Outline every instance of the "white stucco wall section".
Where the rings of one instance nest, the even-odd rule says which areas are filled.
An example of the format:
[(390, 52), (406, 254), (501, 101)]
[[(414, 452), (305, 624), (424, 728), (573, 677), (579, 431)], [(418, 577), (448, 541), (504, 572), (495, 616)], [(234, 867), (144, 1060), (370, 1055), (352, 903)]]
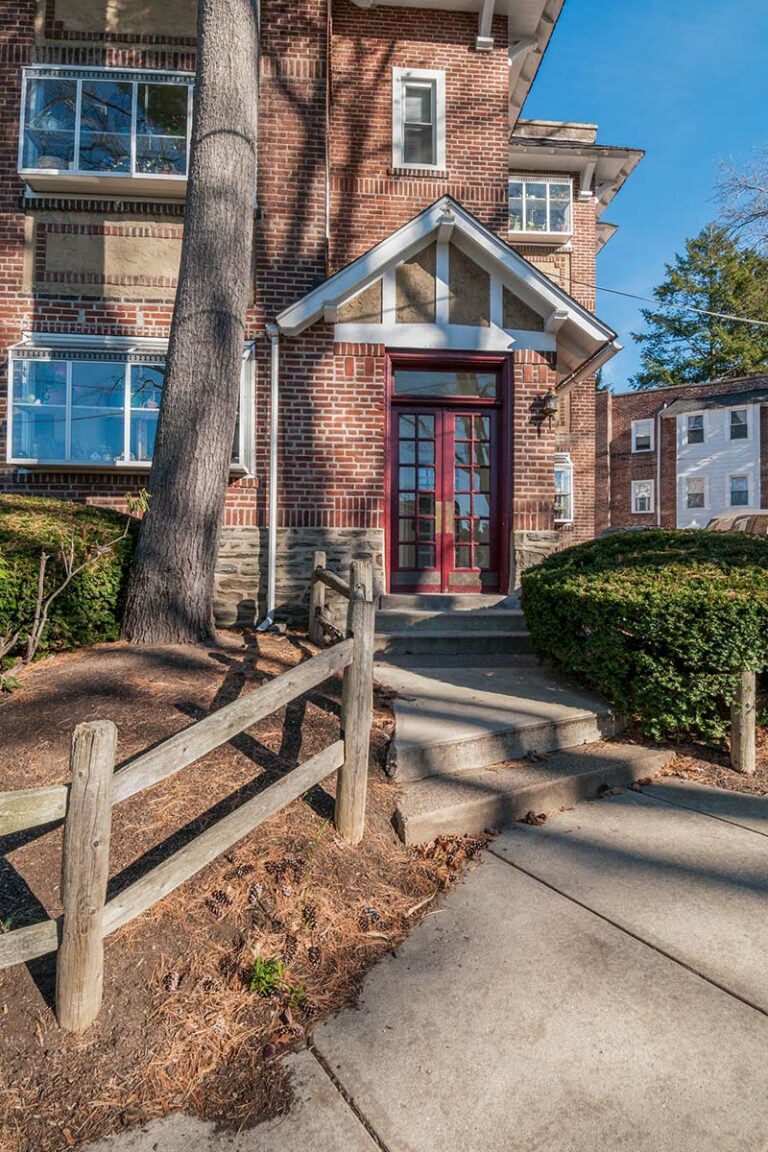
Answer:
[[(692, 412), (676, 416), (676, 447), (677, 469), (676, 494), (678, 528), (705, 527), (712, 517), (729, 513), (757, 509), (761, 507), (760, 476), (760, 405), (753, 404), (733, 406), (747, 411), (748, 439), (730, 440), (731, 408), (718, 408), (702, 410), (704, 421), (704, 443), (687, 444), (687, 421)], [(749, 479), (749, 505), (732, 507), (730, 503), (730, 477), (734, 475), (746, 475)], [(705, 507), (696, 509), (687, 508), (687, 478), (704, 478)]]

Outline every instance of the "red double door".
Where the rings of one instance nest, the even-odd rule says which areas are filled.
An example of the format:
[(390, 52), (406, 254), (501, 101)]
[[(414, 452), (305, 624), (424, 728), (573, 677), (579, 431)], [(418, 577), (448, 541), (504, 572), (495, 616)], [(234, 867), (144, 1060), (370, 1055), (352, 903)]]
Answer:
[(499, 590), (499, 484), (500, 410), (486, 405), (474, 405), (465, 401), (458, 404), (393, 404), (391, 424), (391, 511), (390, 586), (392, 591), (429, 592), (494, 592)]

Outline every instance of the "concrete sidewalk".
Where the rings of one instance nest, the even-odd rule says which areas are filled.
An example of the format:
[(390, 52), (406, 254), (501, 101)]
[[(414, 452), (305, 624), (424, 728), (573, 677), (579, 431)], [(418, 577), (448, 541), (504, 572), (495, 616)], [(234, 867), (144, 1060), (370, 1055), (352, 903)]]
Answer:
[(91, 1146), (91, 1152), (215, 1152), (236, 1148), (240, 1152), (445, 1152), (619, 1152), (765, 1152), (768, 1147), (768, 915), (768, 800), (667, 783), (652, 786), (646, 795), (628, 791), (563, 812), (540, 827), (516, 826), (497, 838), (481, 863), (400, 948), (370, 973), (360, 1005), (323, 1025), (314, 1036), (314, 1050), (293, 1058), (298, 1100), (290, 1118), (235, 1137), (214, 1135), (206, 1125), (178, 1116)]

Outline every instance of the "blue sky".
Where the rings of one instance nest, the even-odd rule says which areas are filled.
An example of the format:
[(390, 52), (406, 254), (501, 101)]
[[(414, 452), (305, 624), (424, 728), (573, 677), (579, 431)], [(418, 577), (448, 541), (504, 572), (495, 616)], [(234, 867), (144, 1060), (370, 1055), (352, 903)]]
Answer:
[[(644, 148), (647, 154), (606, 212), (605, 219), (621, 227), (598, 259), (597, 284), (647, 296), (663, 277), (664, 267), (683, 247), (685, 239), (718, 214), (714, 194), (722, 160), (743, 165), (768, 143), (768, 0), (699, 0), (695, 6), (657, 0), (567, 0), (524, 111), (527, 117), (597, 122), (601, 143)], [(642, 329), (641, 303), (598, 292), (598, 314), (617, 331), (626, 349), (606, 367), (606, 380), (619, 391), (639, 365), (639, 350), (629, 334)]]

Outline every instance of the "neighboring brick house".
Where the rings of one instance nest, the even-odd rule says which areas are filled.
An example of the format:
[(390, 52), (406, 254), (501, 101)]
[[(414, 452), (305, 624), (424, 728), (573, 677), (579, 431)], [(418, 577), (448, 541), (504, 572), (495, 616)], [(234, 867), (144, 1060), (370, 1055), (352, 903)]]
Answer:
[[(612, 330), (594, 316), (595, 257), (613, 230), (601, 215), (643, 153), (598, 145), (594, 125), (520, 120), (521, 109), (562, 7), (562, 0), (422, 0), (420, 6), (395, 0), (262, 0), (257, 224), (240, 409), (219, 566), (218, 607), (222, 615), (287, 607), (305, 591), (312, 549), (325, 548), (334, 567), (362, 550), (374, 555), (378, 586), (403, 591), (504, 591), (517, 585), (521, 569), (544, 552), (591, 536), (594, 530), (595, 370), (620, 349)], [(195, 47), (194, 6), (177, 0), (2, 0), (0, 162), (0, 336), (9, 364), (0, 486), (5, 490), (56, 495), (124, 508), (126, 493), (147, 483), (181, 245)]]
[(713, 381), (706, 384), (662, 388), (622, 394), (597, 393), (596, 500), (595, 531), (653, 525), (675, 528), (704, 527), (712, 517), (744, 510), (756, 510), (768, 503), (768, 376)]

